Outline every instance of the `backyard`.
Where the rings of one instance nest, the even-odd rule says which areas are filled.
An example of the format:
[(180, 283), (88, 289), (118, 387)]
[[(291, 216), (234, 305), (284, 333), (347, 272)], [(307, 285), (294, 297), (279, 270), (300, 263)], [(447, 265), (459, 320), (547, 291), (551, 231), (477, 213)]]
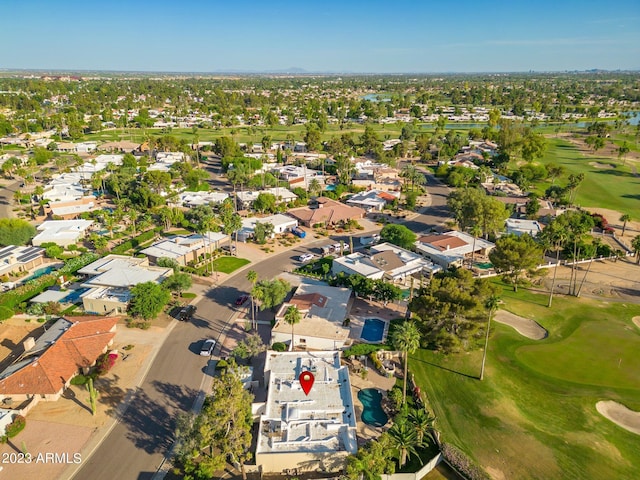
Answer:
[(640, 410), (640, 360), (637, 355), (640, 344), (640, 330), (630, 320), (640, 314), (640, 306), (621, 303), (611, 303), (588, 299), (556, 298), (552, 311), (546, 308), (547, 296), (523, 290), (517, 293), (501, 284), (504, 309), (536, 321), (549, 331), (548, 339), (538, 341), (526, 339), (509, 326), (493, 323), (484, 382), (478, 379), (482, 354), (480, 350), (470, 353), (444, 355), (422, 349), (410, 358), (410, 366), (418, 383), (426, 392), (438, 419), (436, 425), (446, 442), (452, 443), (467, 452), (495, 478), (640, 478), (637, 456), (640, 449), (640, 437), (623, 429), (600, 415), (595, 408), (596, 401), (615, 400), (636, 411)]

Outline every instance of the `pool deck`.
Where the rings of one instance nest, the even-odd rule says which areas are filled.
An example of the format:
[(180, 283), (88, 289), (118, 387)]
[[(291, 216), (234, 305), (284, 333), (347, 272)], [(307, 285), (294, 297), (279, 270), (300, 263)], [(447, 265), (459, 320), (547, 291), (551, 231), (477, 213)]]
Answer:
[(378, 343), (376, 342), (368, 342), (361, 339), (362, 329), (364, 325), (364, 320), (368, 318), (374, 318), (382, 320), (386, 323), (382, 341), (385, 341), (388, 329), (389, 320), (397, 318), (405, 318), (407, 310), (407, 302), (389, 303), (386, 307), (380, 303), (361, 298), (355, 298), (349, 316), (351, 320), (349, 338), (352, 342), (371, 343)]
[(376, 439), (385, 431), (389, 428), (391, 421), (382, 427), (376, 427), (365, 424), (362, 420), (362, 413), (364, 408), (357, 395), (360, 390), (371, 388), (376, 388), (382, 392), (384, 398), (391, 389), (396, 384), (396, 377), (386, 377), (377, 372), (375, 368), (369, 368), (366, 379), (363, 379), (360, 374), (356, 373), (353, 368), (358, 362), (350, 363), (350, 378), (353, 398), (356, 415), (358, 444), (362, 445), (372, 439)]

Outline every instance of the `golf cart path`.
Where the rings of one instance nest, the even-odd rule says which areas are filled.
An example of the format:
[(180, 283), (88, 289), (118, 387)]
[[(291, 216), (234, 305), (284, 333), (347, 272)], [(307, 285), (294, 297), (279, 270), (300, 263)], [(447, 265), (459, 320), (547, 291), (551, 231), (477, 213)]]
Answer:
[(536, 322), (532, 320), (524, 318), (504, 310), (498, 310), (495, 315), (494, 319), (499, 323), (505, 324), (511, 326), (520, 334), (528, 338), (536, 340), (541, 340), (547, 337), (548, 333), (545, 329)]

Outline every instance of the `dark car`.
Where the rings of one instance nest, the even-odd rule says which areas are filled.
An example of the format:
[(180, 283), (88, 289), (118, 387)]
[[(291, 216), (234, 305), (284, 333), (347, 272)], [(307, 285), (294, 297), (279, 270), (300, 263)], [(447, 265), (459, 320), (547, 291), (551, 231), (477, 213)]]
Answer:
[(236, 306), (240, 306), (244, 304), (248, 301), (249, 297), (248, 295), (241, 295), (241, 296), (237, 298), (236, 303), (235, 301)]
[(211, 356), (215, 347), (216, 343), (217, 342), (213, 339), (208, 339), (203, 342), (200, 352), (200, 356)]
[(181, 308), (177, 315), (178, 320), (185, 321), (187, 321), (191, 319), (196, 311), (196, 307), (192, 305), (188, 305), (188, 306)]

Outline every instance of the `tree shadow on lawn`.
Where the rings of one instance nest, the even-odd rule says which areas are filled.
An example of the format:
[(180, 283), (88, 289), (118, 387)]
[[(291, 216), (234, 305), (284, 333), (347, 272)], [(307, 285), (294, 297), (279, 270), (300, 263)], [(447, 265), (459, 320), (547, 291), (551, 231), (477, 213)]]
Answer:
[(479, 375), (472, 375), (457, 371), (447, 367), (412, 356), (408, 357), (413, 361), (414, 361), (430, 365), (443, 370), (468, 378), (475, 380), (479, 380)]

